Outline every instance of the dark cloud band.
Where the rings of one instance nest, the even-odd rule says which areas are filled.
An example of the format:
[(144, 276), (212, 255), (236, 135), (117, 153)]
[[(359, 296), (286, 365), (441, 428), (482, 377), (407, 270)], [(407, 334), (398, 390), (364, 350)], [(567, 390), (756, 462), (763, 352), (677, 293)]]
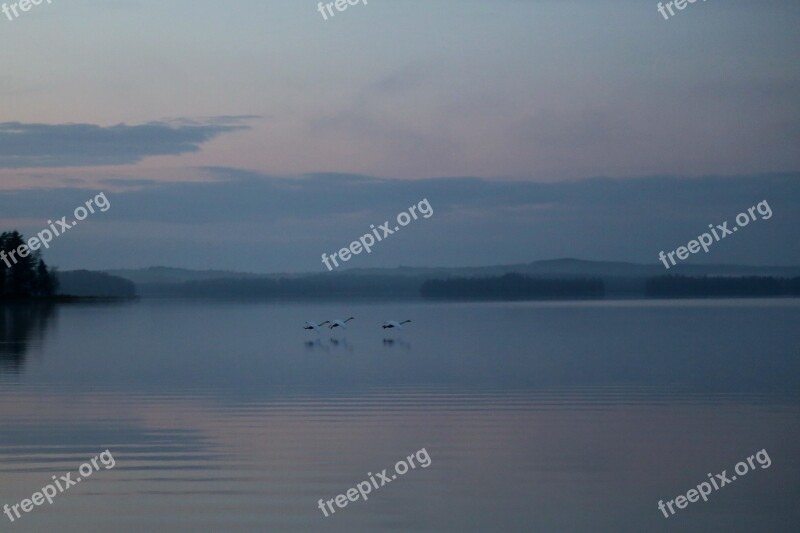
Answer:
[(25, 124), (17, 122), (0, 123), (0, 168), (70, 167), (85, 166), (123, 165), (136, 163), (147, 157), (161, 155), (175, 155), (199, 151), (202, 144), (221, 134), (247, 128), (249, 126), (216, 120), (207, 124), (173, 125), (157, 122), (140, 125), (128, 125), (122, 124), (106, 127), (89, 124)]

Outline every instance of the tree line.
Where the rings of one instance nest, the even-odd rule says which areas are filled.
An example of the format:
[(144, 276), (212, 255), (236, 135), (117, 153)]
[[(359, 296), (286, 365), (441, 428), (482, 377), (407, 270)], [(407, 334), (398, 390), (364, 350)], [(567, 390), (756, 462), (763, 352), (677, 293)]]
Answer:
[[(19, 252), (20, 247), (26, 244), (21, 234), (17, 230), (0, 234), (0, 248), (2, 260), (0, 264), (0, 299), (19, 299), (46, 298), (54, 296), (58, 289), (58, 280), (55, 270), (48, 267), (42, 257), (40, 251), (32, 251), (23, 258)], [(15, 252), (12, 257), (11, 251)]]
[(800, 296), (800, 277), (788, 278), (767, 277), (763, 276), (733, 277), (695, 277), (668, 275), (648, 279), (645, 285), (645, 295), (651, 297), (745, 297)]
[(602, 298), (605, 293), (604, 282), (600, 279), (559, 279), (537, 278), (515, 273), (509, 273), (498, 277), (434, 279), (424, 282), (421, 287), (422, 296), (428, 298), (447, 298), (458, 299), (463, 298), (516, 300), (537, 299), (584, 298)]

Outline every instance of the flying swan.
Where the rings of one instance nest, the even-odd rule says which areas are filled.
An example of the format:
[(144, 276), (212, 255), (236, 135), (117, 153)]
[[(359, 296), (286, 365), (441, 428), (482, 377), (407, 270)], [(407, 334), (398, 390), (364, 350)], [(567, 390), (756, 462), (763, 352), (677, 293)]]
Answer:
[(303, 329), (308, 330), (314, 330), (318, 333), (320, 333), (320, 326), (322, 326), (329, 323), (329, 321), (321, 322), (323, 323), (317, 324), (316, 322), (310, 321), (306, 321)]
[(406, 320), (404, 321), (399, 323), (395, 321), (385, 321), (383, 325), (382, 326), (383, 329), (389, 329), (393, 328), (402, 329), (402, 324), (404, 324), (412, 322), (411, 320)]
[(349, 321), (354, 319), (354, 317), (350, 317), (344, 321), (340, 320), (335, 320), (329, 325), (329, 329), (334, 329), (332, 328), (340, 327), (345, 330), (347, 329), (346, 323)]

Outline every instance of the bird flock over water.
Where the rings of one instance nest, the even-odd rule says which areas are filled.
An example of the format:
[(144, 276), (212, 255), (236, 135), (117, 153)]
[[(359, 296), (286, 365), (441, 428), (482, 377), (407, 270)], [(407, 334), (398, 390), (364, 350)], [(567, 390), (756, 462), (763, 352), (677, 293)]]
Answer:
[[(321, 333), (323, 327), (327, 325), (329, 330), (333, 330), (338, 327), (342, 330), (347, 330), (347, 322), (356, 319), (352, 316), (344, 320), (337, 319), (335, 320), (329, 320), (319, 323), (312, 321), (306, 321), (303, 329), (308, 330), (313, 330), (318, 333)], [(383, 322), (382, 329), (394, 329), (403, 330), (403, 325), (412, 322), (411, 320), (405, 320), (401, 322), (391, 320)]]

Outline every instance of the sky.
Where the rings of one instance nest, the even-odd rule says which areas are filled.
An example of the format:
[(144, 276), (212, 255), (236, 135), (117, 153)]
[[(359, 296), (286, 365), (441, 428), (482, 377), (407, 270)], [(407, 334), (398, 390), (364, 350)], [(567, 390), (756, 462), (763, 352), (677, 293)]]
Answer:
[(800, 217), (800, 4), (793, 1), (712, 1), (691, 3), (666, 21), (653, 1), (605, 0), (369, 0), (325, 20), (311, 1), (53, 0), (10, 20), (0, 13), (0, 226), (32, 236), (92, 198), (103, 191), (112, 207), (92, 214), (50, 243), (44, 258), (64, 270), (166, 266), (272, 272), (326, 272), (319, 255), (336, 251), (426, 198), (435, 214), (414, 221), (367, 253), (352, 257), (345, 267), (466, 266), (516, 263), (563, 257), (655, 263), (661, 250), (670, 251), (766, 199), (775, 216), (754, 223), (705, 254), (692, 255), (690, 263), (800, 265), (796, 231)]

